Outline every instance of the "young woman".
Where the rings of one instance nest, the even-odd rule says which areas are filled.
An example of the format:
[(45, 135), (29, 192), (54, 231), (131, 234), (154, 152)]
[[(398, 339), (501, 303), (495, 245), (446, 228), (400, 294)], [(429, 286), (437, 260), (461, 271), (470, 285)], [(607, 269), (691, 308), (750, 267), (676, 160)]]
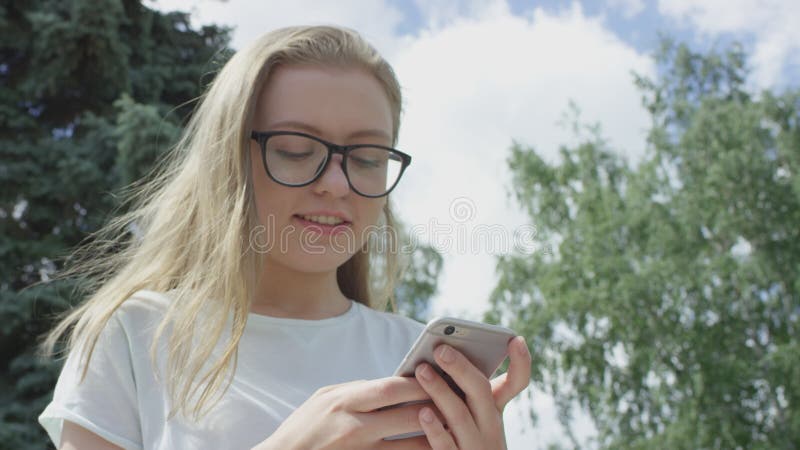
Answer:
[[(363, 449), (504, 449), (503, 406), (528, 385), (531, 359), (522, 337), (509, 342), (509, 371), (491, 382), (452, 347), (437, 348), (437, 360), (467, 394), (464, 402), (428, 364), (418, 367), (414, 378), (390, 377), (422, 328), (414, 321), (383, 312), (394, 281), (396, 253), (375, 251), (374, 230), (393, 230), (393, 215), (387, 198), (411, 160), (395, 148), (401, 109), (400, 88), (390, 66), (354, 31), (331, 27), (296, 27), (273, 31), (239, 52), (225, 65), (202, 100), (168, 163), (155, 179), (139, 191), (133, 211), (109, 224), (84, 254), (93, 255), (82, 266), (95, 281), (86, 301), (63, 319), (49, 335), (44, 348), (50, 351), (65, 334), (69, 353), (50, 403), (38, 419), (60, 449)], [(388, 442), (384, 437), (421, 430), (425, 436)], [(421, 400), (433, 400), (389, 409), (382, 407)]]

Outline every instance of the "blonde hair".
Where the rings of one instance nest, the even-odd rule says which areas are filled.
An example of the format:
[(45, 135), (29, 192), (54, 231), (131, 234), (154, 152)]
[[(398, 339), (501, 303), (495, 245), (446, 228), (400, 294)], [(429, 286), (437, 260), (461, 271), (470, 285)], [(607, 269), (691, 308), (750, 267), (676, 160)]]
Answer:
[[(236, 366), (238, 343), (244, 331), (251, 299), (262, 266), (260, 253), (250, 247), (249, 232), (259, 225), (254, 205), (248, 144), (258, 94), (275, 66), (287, 64), (332, 65), (363, 68), (376, 77), (386, 92), (393, 116), (393, 139), (396, 143), (401, 111), (401, 90), (390, 65), (356, 32), (335, 26), (287, 27), (271, 32), (239, 51), (226, 63), (202, 98), (182, 137), (151, 180), (132, 189), (128, 202), (132, 205), (131, 211), (114, 219), (92, 236), (93, 241), (72, 253), (72, 262), (60, 277), (80, 276), (87, 300), (64, 315), (42, 342), (42, 352), (50, 357), (61, 338), (67, 334), (66, 351), (82, 348), (83, 380), (99, 336), (114, 312), (139, 289), (169, 292), (171, 301), (153, 339), (150, 356), (156, 366), (156, 343), (168, 331), (167, 388), (173, 405), (170, 414), (191, 411), (196, 419), (226, 391)], [(396, 251), (376, 252), (370, 241), (336, 271), (342, 294), (377, 309), (386, 309), (399, 275)], [(222, 353), (207, 370), (201, 372), (232, 317), (230, 337)], [(396, 243), (394, 217), (388, 200), (384, 209), (388, 240)], [(132, 228), (141, 230), (133, 237)]]

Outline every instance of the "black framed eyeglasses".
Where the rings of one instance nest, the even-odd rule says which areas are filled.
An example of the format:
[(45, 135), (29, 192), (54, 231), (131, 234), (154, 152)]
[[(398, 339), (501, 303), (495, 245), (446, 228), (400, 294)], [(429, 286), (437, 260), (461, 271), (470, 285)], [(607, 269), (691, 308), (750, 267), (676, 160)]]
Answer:
[(251, 138), (259, 143), (264, 168), (270, 178), (281, 185), (292, 187), (306, 186), (317, 180), (326, 169), (334, 153), (342, 154), (342, 168), (351, 189), (359, 195), (372, 198), (385, 196), (393, 190), (411, 161), (411, 156), (393, 148), (370, 144), (361, 144), (340, 146), (302, 132), (284, 131), (270, 131), (264, 132), (252, 131)]

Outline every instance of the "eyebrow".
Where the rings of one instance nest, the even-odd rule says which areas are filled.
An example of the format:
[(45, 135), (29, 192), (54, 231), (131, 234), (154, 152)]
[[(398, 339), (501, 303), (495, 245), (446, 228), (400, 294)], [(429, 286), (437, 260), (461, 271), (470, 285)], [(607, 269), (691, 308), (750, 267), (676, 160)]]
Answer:
[[(309, 124), (302, 122), (290, 120), (274, 123), (268, 128), (273, 129), (284, 127), (288, 127), (298, 129), (313, 135), (319, 136), (323, 134), (321, 130)], [(386, 131), (379, 129), (363, 129), (354, 132), (348, 135), (346, 139), (352, 139), (364, 137), (375, 137), (390, 140), (392, 139)]]

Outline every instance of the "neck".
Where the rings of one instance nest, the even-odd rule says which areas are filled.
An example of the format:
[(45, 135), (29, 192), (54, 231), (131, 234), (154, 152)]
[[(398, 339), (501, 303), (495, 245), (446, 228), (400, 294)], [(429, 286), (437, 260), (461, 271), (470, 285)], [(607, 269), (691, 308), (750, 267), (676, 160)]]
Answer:
[(250, 312), (274, 317), (316, 320), (334, 317), (345, 313), (350, 307), (350, 302), (343, 294), (338, 285), (336, 271), (313, 273), (301, 272), (276, 264), (265, 261), (263, 272), (250, 308)]

